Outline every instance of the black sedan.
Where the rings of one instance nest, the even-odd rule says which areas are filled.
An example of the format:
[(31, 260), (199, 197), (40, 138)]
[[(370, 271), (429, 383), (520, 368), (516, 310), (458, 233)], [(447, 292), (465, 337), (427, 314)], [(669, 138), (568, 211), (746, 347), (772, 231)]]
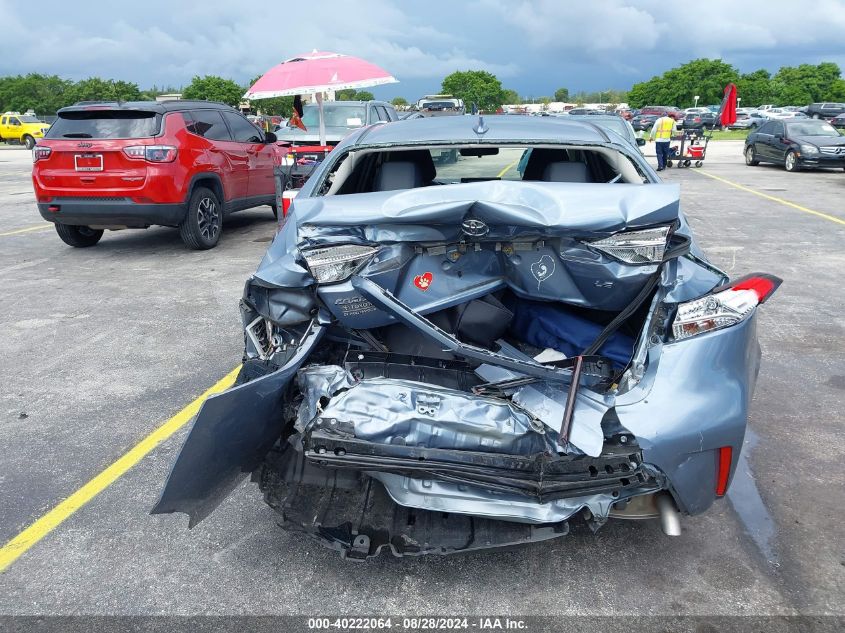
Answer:
[(746, 139), (744, 152), (747, 165), (754, 166), (762, 162), (781, 164), (790, 172), (805, 168), (827, 167), (838, 168), (845, 168), (845, 137), (826, 121), (806, 120), (771, 120), (762, 125), (758, 130), (750, 133)]
[(835, 128), (845, 128), (845, 112), (832, 119), (830, 122)]
[(631, 123), (635, 131), (649, 131), (659, 117), (658, 115), (641, 114), (634, 117), (631, 121)]

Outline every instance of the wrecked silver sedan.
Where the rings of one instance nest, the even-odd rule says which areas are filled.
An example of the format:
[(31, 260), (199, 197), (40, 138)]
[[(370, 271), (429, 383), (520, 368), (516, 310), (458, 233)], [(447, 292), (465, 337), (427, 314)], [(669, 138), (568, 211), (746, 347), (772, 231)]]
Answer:
[[(755, 311), (777, 288), (781, 280), (761, 273), (730, 281), (700, 251), (680, 210), (678, 185), (662, 184), (638, 152), (624, 140), (587, 122), (517, 117), (444, 117), (362, 128), (340, 144), (309, 179), (256, 273), (247, 281), (241, 306), (245, 335), (244, 364), (236, 387), (206, 400), (174, 466), (154, 513), (185, 512), (193, 525), (206, 518), (249, 472), (285, 528), (309, 534), (354, 560), (376, 555), (386, 546), (396, 555), (444, 553), (543, 540), (565, 535), (572, 519), (584, 520), (595, 530), (610, 520), (659, 518), (666, 534), (680, 534), (679, 515), (701, 513), (725, 493), (740, 452), (760, 358)], [(437, 165), (433, 158), (445, 150), (457, 152), (458, 162)]]

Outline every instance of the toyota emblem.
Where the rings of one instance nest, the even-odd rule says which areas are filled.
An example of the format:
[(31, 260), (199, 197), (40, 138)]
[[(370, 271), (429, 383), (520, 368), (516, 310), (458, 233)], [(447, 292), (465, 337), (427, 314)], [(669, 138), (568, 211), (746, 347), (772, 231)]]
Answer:
[(462, 231), (465, 235), (473, 237), (480, 237), (485, 235), (489, 232), (489, 228), (485, 222), (475, 218), (467, 218), (462, 223)]

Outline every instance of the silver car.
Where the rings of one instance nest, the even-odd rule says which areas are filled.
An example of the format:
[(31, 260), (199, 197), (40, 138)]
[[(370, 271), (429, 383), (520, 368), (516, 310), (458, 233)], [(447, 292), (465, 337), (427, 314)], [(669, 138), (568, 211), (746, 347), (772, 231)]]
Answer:
[[(206, 400), (181, 451), (154, 513), (185, 512), (192, 526), (205, 518), (249, 473), (285, 528), (309, 535), (353, 560), (375, 556), (384, 548), (397, 555), (445, 553), (546, 540), (567, 534), (571, 521), (586, 522), (594, 531), (609, 521), (659, 518), (667, 535), (679, 535), (681, 515), (700, 514), (725, 495), (739, 457), (760, 360), (756, 331), (758, 307), (776, 291), (781, 280), (761, 272), (732, 279), (708, 262), (682, 214), (678, 184), (663, 184), (633, 144), (597, 126), (566, 117), (436, 117), (367, 127), (346, 137), (317, 169), (293, 203), (289, 217), (245, 287), (241, 307), (246, 352), (237, 387)], [(436, 165), (431, 155), (448, 147), (460, 154), (457, 163)], [(528, 149), (531, 153), (522, 173), (516, 167)]]

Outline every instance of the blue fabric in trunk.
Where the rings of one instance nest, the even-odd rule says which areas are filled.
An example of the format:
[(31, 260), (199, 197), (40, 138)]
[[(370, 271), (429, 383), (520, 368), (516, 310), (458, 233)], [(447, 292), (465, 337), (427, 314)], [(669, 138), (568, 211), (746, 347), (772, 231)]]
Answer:
[[(576, 356), (593, 343), (605, 327), (575, 314), (559, 304), (518, 300), (509, 305), (514, 314), (510, 327), (512, 334), (521, 341), (539, 348), (550, 348), (560, 351), (568, 357)], [(625, 366), (631, 358), (635, 342), (632, 338), (616, 331), (600, 349), (598, 353), (614, 361), (620, 368)]]

